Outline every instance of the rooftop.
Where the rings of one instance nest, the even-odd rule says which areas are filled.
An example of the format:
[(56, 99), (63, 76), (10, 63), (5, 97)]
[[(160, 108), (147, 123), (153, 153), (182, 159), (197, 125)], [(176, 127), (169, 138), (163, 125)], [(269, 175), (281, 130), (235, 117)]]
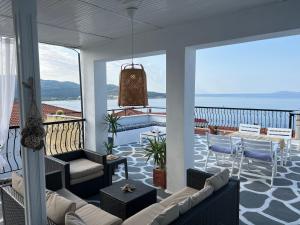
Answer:
[[(68, 109), (62, 107), (58, 107), (56, 106), (43, 103), (42, 104), (42, 114), (44, 119), (48, 118), (47, 117), (47, 115), (53, 115), (57, 113), (57, 111), (62, 110), (64, 115), (74, 117), (81, 117), (81, 113), (80, 112)], [(11, 112), (10, 126), (19, 126), (20, 124), (20, 107), (18, 102), (15, 102), (13, 105), (12, 114)]]

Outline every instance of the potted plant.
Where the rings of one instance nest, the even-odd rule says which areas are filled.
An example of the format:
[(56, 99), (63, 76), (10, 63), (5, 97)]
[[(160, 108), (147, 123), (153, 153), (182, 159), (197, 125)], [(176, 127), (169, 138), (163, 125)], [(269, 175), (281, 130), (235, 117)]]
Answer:
[(108, 132), (112, 133), (111, 134), (111, 137), (108, 137), (108, 143), (111, 143), (113, 147), (114, 145), (114, 141), (116, 134), (117, 136), (118, 128), (120, 125), (118, 121), (119, 121), (120, 117), (112, 113), (113, 114), (106, 114), (104, 119), (106, 124), (107, 124), (108, 128)]
[(166, 139), (164, 138), (160, 138), (160, 140), (154, 139), (148, 139), (149, 143), (149, 145), (145, 150), (146, 152), (145, 157), (147, 157), (147, 163), (152, 157), (153, 159), (154, 166), (153, 173), (153, 185), (161, 187), (165, 189), (166, 187)]
[(113, 143), (108, 142), (104, 142), (105, 147), (106, 149), (107, 155), (112, 155), (113, 153), (113, 146), (114, 148)]

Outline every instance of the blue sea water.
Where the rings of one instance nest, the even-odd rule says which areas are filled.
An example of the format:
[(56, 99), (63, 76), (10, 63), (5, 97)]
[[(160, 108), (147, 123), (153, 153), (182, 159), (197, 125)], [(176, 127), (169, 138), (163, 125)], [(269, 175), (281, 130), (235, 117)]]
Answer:
[[(270, 109), (295, 110), (300, 110), (300, 99), (296, 98), (291, 98), (269, 97), (223, 97), (217, 96), (219, 97), (205, 96), (195, 96), (195, 106), (221, 107), (251, 108)], [(79, 111), (81, 110), (80, 104), (80, 100), (68, 100), (64, 101), (44, 101), (44, 103), (74, 110)], [(166, 107), (166, 98), (160, 99), (149, 99), (149, 106), (156, 107)], [(107, 105), (107, 109), (113, 109), (118, 108), (118, 104), (116, 99), (114, 100), (108, 100)]]

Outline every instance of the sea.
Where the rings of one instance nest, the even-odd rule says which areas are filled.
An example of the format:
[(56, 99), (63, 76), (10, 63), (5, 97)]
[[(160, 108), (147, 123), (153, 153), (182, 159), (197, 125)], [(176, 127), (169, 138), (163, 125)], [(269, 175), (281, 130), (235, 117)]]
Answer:
[[(225, 97), (219, 96), (195, 96), (195, 106), (218, 107), (246, 108), (267, 109), (293, 110), (300, 110), (300, 98), (293, 98), (271, 97), (239, 97), (233, 96), (235, 97), (223, 96)], [(44, 103), (73, 110), (81, 111), (80, 100), (64, 100), (62, 101), (43, 101)], [(159, 107), (166, 108), (166, 98), (161, 98), (159, 99), (149, 99), (149, 106), (154, 107)], [(117, 99), (107, 100), (107, 109), (115, 109), (119, 108), (118, 105)]]

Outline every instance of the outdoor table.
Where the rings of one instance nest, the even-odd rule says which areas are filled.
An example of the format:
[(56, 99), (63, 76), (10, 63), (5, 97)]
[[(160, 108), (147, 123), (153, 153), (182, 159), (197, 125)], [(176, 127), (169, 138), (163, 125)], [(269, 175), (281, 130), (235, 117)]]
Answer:
[(266, 141), (272, 141), (273, 145), (273, 150), (277, 152), (278, 146), (280, 150), (281, 163), (281, 166), (283, 166), (284, 157), (284, 153), (286, 145), (285, 140), (287, 140), (281, 137), (271, 136), (270, 136), (263, 134), (256, 135), (254, 134), (242, 132), (237, 132), (233, 132), (225, 135), (230, 136), (236, 138), (244, 138), (257, 140)]
[[(135, 214), (148, 206), (157, 202), (157, 190), (154, 188), (144, 184), (140, 181), (128, 180), (121, 180), (121, 181), (114, 183), (110, 186), (107, 187), (100, 190), (100, 208), (124, 220)], [(124, 192), (120, 189), (126, 184), (134, 185), (137, 188), (132, 192)]]
[(112, 177), (114, 173), (114, 170), (119, 166), (117, 165), (124, 164), (125, 172), (125, 176), (127, 180), (128, 178), (128, 173), (127, 158), (123, 157), (119, 157), (119, 158), (111, 160), (107, 160), (108, 173), (109, 179), (109, 185), (113, 184), (112, 183)]
[(165, 135), (167, 134), (163, 132), (151, 131), (146, 131), (148, 132), (144, 132), (140, 134), (140, 142), (141, 146), (143, 143), (143, 139), (146, 138), (152, 138), (157, 140), (161, 137), (167, 136)]

